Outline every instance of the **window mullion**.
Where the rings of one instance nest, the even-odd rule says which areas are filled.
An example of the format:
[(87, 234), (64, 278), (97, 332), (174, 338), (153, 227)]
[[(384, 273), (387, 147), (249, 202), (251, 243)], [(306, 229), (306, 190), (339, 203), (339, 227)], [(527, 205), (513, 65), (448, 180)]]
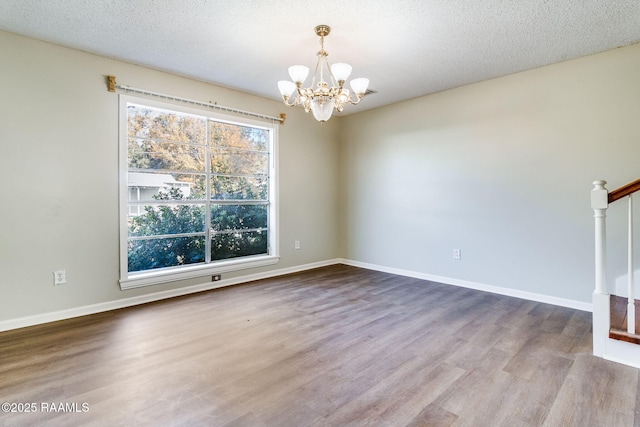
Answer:
[(205, 229), (206, 233), (205, 242), (205, 263), (210, 263), (212, 258), (211, 253), (211, 243), (212, 239), (211, 230), (211, 143), (212, 139), (211, 134), (211, 120), (207, 119), (206, 136), (205, 159), (206, 159), (205, 170), (206, 175), (205, 192), (206, 201), (205, 206)]
[[(268, 166), (267, 187), (267, 191), (268, 205), (271, 205), (273, 199), (272, 188), (273, 183), (272, 178), (275, 169), (273, 164), (274, 160), (273, 155), (273, 141), (271, 141), (268, 156)], [(273, 246), (272, 230), (276, 227), (272, 227), (272, 210), (269, 206), (267, 209), (267, 253), (270, 255), (274, 253)], [(272, 131), (269, 134), (271, 139), (273, 136)]]

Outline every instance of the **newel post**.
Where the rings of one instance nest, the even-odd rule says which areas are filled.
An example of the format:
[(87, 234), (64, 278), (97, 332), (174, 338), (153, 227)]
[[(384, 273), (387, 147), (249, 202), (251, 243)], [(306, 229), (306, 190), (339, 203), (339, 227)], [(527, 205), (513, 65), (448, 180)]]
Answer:
[(608, 207), (608, 191), (605, 187), (606, 181), (599, 180), (593, 182), (594, 186), (591, 192), (591, 206), (594, 211), (595, 227), (595, 292), (599, 294), (607, 294), (606, 287), (606, 211)]
[(605, 187), (606, 181), (598, 180), (593, 182), (594, 187), (591, 192), (591, 206), (594, 211), (595, 227), (595, 289), (593, 295), (593, 351), (594, 355), (602, 357), (605, 353), (610, 326), (610, 298), (607, 290), (606, 277), (606, 211), (608, 207), (608, 191)]

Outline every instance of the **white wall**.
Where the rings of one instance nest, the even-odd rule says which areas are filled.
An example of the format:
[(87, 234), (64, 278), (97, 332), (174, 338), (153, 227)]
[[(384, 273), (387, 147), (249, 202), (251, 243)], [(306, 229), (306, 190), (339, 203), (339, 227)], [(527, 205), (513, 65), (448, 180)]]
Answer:
[[(0, 207), (0, 321), (19, 318), (117, 300), (202, 283), (204, 278), (125, 291), (120, 290), (118, 280), (118, 95), (107, 91), (104, 75), (116, 75), (118, 83), (197, 100), (217, 102), (223, 105), (275, 116), (286, 111), (289, 120), (280, 129), (280, 186), (281, 262), (270, 269), (279, 269), (333, 259), (338, 255), (336, 247), (338, 211), (335, 193), (337, 186), (338, 148), (336, 138), (337, 122), (329, 122), (322, 127), (299, 109), (288, 109), (278, 102), (6, 33), (0, 31), (0, 87), (0, 179), (3, 185)], [(66, 269), (68, 284), (54, 287), (52, 271)], [(302, 250), (293, 251), (293, 240), (301, 240)], [(238, 274), (252, 274), (269, 269), (243, 271)]]
[[(593, 290), (593, 220), (589, 193), (594, 179), (607, 179), (612, 190), (640, 176), (640, 44), (472, 85), (346, 117), (341, 122), (341, 160), (342, 164), (341, 227), (343, 256), (355, 261), (584, 302), (590, 301)], [(452, 260), (452, 248), (462, 249), (462, 260)], [(616, 249), (610, 249), (610, 259), (617, 259)], [(620, 270), (619, 262), (613, 261), (613, 270)], [(619, 240), (616, 229), (611, 234)]]

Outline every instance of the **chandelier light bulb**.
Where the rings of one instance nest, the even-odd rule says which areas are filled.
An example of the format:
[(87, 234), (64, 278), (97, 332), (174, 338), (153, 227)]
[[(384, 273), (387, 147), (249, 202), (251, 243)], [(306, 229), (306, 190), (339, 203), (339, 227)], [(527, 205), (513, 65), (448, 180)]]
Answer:
[(363, 96), (367, 89), (369, 83), (369, 79), (365, 78), (356, 78), (358, 79), (353, 79), (350, 83), (353, 90), (359, 97)]
[(278, 87), (280, 92), (283, 97), (283, 98), (288, 99), (293, 93), (296, 89), (296, 84), (290, 81), (286, 81), (284, 80), (278, 82)]
[(309, 68), (305, 66), (301, 65), (295, 65), (290, 67), (289, 67), (288, 71), (292, 81), (296, 84), (302, 85), (306, 79), (309, 73)]
[(353, 99), (350, 91), (343, 86), (351, 74), (352, 68), (350, 64), (338, 62), (332, 65), (327, 61), (328, 54), (324, 47), (324, 37), (330, 34), (331, 28), (326, 25), (319, 25), (314, 28), (316, 33), (320, 38), (320, 50), (317, 54), (317, 60), (314, 77), (309, 87), (303, 87), (305, 81), (309, 74), (310, 69), (302, 65), (296, 65), (289, 67), (288, 71), (292, 81), (278, 81), (278, 87), (286, 106), (302, 106), (306, 112), (312, 112), (316, 120), (324, 122), (330, 119), (334, 110), (341, 112), (347, 104), (355, 105), (359, 103), (366, 92), (369, 82), (365, 77), (352, 80), (350, 84), (355, 94)]
[(339, 82), (343, 82), (347, 80), (353, 68), (349, 64), (343, 63), (336, 63), (331, 66), (331, 71), (335, 79)]

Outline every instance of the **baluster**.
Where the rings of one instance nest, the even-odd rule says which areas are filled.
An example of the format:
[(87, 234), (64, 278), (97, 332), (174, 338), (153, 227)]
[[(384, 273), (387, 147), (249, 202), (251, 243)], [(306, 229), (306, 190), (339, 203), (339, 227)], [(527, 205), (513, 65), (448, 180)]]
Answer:
[(631, 194), (628, 197), (628, 294), (627, 317), (627, 332), (630, 334), (635, 334), (635, 303), (634, 280), (633, 255), (633, 200)]

